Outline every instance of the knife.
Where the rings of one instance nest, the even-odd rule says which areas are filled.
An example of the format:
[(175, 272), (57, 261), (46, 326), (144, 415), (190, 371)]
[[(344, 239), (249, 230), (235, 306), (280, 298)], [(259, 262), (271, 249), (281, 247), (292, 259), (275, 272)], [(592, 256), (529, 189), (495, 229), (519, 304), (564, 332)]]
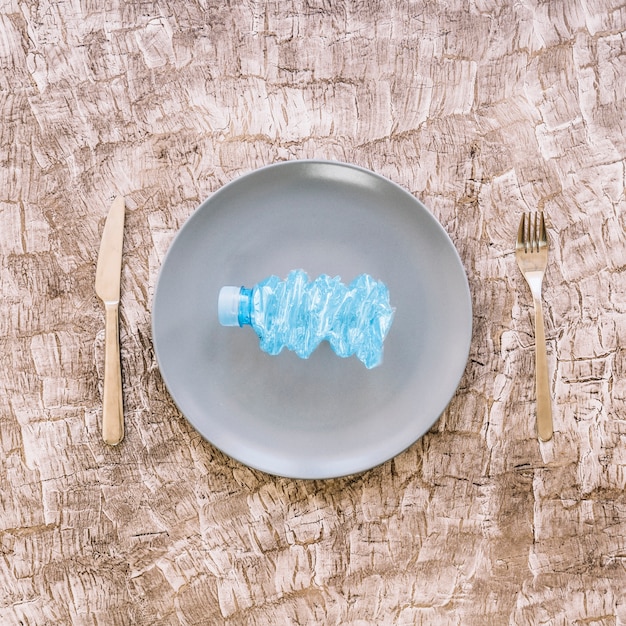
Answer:
[(95, 287), (96, 293), (105, 304), (105, 356), (103, 402), (102, 435), (104, 442), (110, 445), (117, 445), (124, 437), (124, 427), (119, 336), (119, 308), (125, 204), (123, 196), (118, 196), (113, 202), (106, 220), (101, 242), (96, 271)]

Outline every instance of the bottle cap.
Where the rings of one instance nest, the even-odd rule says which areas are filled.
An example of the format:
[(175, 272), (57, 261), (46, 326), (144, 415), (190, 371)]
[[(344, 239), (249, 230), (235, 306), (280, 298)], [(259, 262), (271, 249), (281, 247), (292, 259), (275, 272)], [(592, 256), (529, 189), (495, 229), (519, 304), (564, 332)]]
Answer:
[(241, 288), (233, 286), (225, 286), (220, 289), (218, 300), (218, 314), (219, 322), (224, 326), (239, 326), (239, 305)]

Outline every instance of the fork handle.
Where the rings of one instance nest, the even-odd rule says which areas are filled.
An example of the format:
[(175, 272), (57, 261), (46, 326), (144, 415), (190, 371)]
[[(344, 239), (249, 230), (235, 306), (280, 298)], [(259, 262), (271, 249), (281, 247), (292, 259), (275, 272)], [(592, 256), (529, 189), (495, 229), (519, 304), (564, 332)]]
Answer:
[(542, 304), (540, 297), (534, 297), (535, 323), (536, 365), (536, 379), (537, 427), (539, 439), (544, 442), (550, 440), (553, 435), (552, 409), (551, 404), (549, 379)]

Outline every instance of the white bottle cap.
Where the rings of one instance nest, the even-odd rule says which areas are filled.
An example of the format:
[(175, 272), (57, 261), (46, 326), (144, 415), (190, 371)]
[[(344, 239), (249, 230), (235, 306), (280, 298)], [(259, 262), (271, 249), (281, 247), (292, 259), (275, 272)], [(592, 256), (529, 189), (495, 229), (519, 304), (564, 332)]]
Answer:
[(220, 289), (218, 300), (218, 316), (220, 323), (224, 326), (239, 326), (239, 310), (240, 294), (241, 288), (233, 286), (225, 286)]

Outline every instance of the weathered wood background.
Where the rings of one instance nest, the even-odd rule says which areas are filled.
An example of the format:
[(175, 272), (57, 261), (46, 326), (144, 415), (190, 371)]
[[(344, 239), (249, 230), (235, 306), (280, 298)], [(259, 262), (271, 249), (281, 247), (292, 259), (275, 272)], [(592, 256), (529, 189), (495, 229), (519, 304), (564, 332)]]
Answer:
[[(2, 0), (0, 24), (0, 624), (219, 624), (234, 625), (505, 624), (626, 624), (626, 7), (621, 0), (368, 0), (337, 2), (326, 0), (172, 0), (138, 1)], [(310, 482), (272, 477), (239, 465), (203, 441), (176, 410), (160, 378), (151, 343), (151, 300), (160, 263), (172, 237), (202, 200), (225, 183), (257, 167), (283, 160), (314, 157), (353, 162), (387, 176), (422, 199), (452, 236), (467, 270), (474, 302), (474, 335), (468, 367), (455, 398), (432, 430), (399, 457), (356, 477)], [(121, 334), (127, 434), (122, 446), (109, 449), (100, 440), (103, 310), (93, 291), (96, 255), (106, 211), (118, 192), (127, 198)], [(534, 434), (532, 302), (512, 252), (520, 212), (545, 209), (553, 248), (544, 290), (556, 429), (552, 443), (539, 446)]]

